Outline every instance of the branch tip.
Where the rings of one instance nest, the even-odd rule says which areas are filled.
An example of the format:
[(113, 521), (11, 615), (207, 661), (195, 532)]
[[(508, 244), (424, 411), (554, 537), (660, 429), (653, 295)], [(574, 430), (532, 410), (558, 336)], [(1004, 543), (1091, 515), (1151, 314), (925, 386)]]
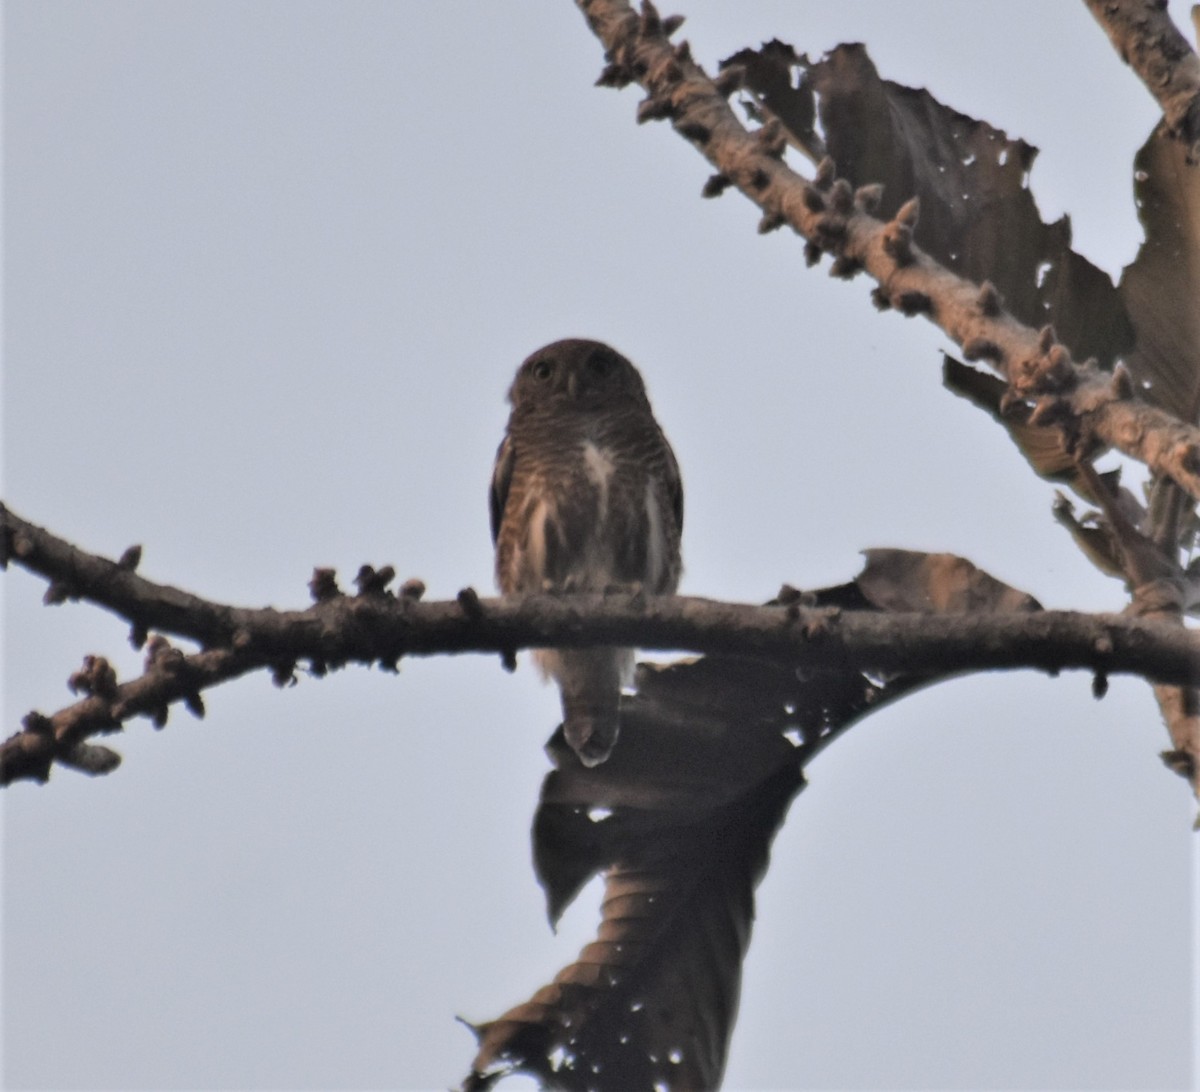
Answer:
[(734, 64), (723, 68), (711, 79), (716, 90), (722, 97), (727, 98), (741, 89), (744, 83), (746, 71), (743, 66)]
[(830, 189), (829, 194), (830, 205), (835, 212), (844, 216), (851, 214), (855, 208), (855, 193), (848, 180), (842, 178), (836, 180)]
[(934, 311), (934, 300), (927, 294), (917, 290), (909, 290), (898, 293), (892, 300), (893, 306), (905, 316), (910, 317), (920, 314), (927, 314), (932, 315)]
[(894, 220), (884, 227), (882, 235), (882, 243), (884, 251), (894, 260), (899, 267), (909, 266), (914, 260), (914, 254), (912, 248), (912, 228), (899, 220)]
[(769, 233), (777, 230), (783, 226), (787, 222), (785, 217), (780, 212), (765, 212), (758, 222), (757, 230), (760, 235)]
[(986, 317), (993, 318), (998, 316), (1002, 312), (1003, 302), (1000, 292), (991, 281), (984, 281), (979, 289), (976, 301), (980, 313)]
[(973, 337), (964, 342), (961, 347), (964, 359), (968, 361), (975, 361), (983, 359), (989, 360), (1001, 365), (1005, 358), (1004, 350), (994, 341), (986, 337)]
[(920, 200), (918, 196), (914, 196), (900, 206), (894, 218), (894, 222), (906, 226), (911, 230), (916, 228), (919, 219), (920, 207)]
[(400, 590), (400, 596), (403, 600), (413, 602), (419, 601), (424, 595), (426, 591), (426, 585), (420, 578), (409, 578), (402, 583)]
[(460, 590), (456, 597), (458, 603), (464, 614), (471, 618), (475, 619), (483, 616), (484, 610), (478, 594), (473, 587), (468, 586)]
[(879, 209), (882, 199), (884, 188), (882, 184), (876, 183), (861, 186), (854, 192), (854, 202), (858, 209), (865, 214), (874, 215)]
[(355, 578), (355, 583), (358, 588), (358, 596), (363, 597), (373, 596), (380, 597), (388, 595), (387, 586), (395, 577), (395, 570), (393, 566), (386, 565), (377, 570), (369, 564), (364, 564), (360, 568)]
[(813, 180), (813, 184), (820, 190), (828, 190), (836, 179), (836, 162), (828, 155), (821, 159), (816, 168)]
[(838, 255), (832, 262), (829, 271), (831, 277), (849, 280), (863, 270), (863, 263), (858, 259), (849, 255)]
[(757, 130), (754, 135), (760, 151), (765, 155), (773, 159), (782, 159), (786, 146), (786, 133), (782, 124), (778, 118), (772, 117)]
[(308, 585), (311, 597), (314, 602), (322, 602), (342, 596), (343, 594), (337, 583), (336, 569), (328, 567), (315, 567)]
[(708, 199), (720, 196), (731, 184), (731, 179), (723, 173), (717, 173), (710, 176), (706, 182), (702, 190), (702, 197)]
[(117, 562), (118, 568), (131, 572), (136, 570), (141, 561), (143, 549), (140, 544), (135, 544), (128, 547), (121, 555)]

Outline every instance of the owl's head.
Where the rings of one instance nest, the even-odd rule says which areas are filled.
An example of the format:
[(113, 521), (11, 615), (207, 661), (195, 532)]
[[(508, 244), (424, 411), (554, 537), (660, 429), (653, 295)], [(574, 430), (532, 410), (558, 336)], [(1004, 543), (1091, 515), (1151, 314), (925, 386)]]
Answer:
[(549, 344), (530, 355), (520, 367), (508, 395), (515, 411), (541, 408), (568, 411), (586, 411), (622, 405), (636, 405), (649, 408), (642, 377), (632, 363), (622, 355), (604, 343), (583, 339), (566, 339)]

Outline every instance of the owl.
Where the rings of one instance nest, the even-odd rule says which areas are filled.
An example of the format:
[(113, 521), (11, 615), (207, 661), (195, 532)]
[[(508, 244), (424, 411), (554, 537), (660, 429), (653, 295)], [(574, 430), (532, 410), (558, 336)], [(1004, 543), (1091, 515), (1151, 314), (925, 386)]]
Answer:
[[(519, 368), (509, 393), (511, 408), (506, 434), (498, 450), (491, 485), (491, 521), (498, 587), (505, 596), (533, 592), (601, 592), (614, 586), (639, 587), (652, 594), (674, 593), (681, 573), (682, 483), (674, 454), (652, 412), (640, 373), (629, 360), (608, 346), (591, 340), (569, 339), (552, 343), (532, 354)], [(633, 648), (602, 647), (583, 649), (539, 649), (533, 654), (545, 677), (554, 679), (561, 690), (564, 736), (585, 766), (596, 766), (607, 758), (618, 738), (620, 689), (632, 678)]]

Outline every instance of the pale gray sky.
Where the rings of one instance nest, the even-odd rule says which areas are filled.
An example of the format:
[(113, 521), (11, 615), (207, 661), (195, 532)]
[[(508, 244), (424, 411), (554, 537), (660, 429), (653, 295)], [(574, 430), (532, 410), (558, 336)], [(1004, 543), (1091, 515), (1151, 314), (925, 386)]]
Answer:
[[(847, 284), (806, 268), (795, 237), (756, 235), (757, 211), (735, 194), (701, 202), (706, 164), (664, 125), (635, 126), (636, 93), (593, 89), (602, 54), (573, 3), (9, 2), (4, 5), (4, 498), (22, 515), (109, 556), (143, 542), (143, 574), (225, 602), (303, 607), (312, 566), (392, 563), (440, 597), (492, 584), (485, 493), (513, 369), (537, 345), (571, 334), (607, 339), (638, 362), (686, 477), (685, 592), (748, 601), (849, 578), (870, 545), (956, 551), (1056, 608), (1121, 609), (1123, 590), (1091, 569), (1049, 515), (1052, 496), (989, 419), (939, 388), (941, 334), (927, 323), (874, 312), (864, 279)], [(442, 1089), (464, 1075), (474, 1044), (454, 1015), (483, 1021), (529, 995), (589, 939), (598, 916), (595, 884), (551, 935), (530, 864), (528, 831), (559, 702), (526, 664), (511, 677), (489, 656), (406, 663), (398, 677), (354, 669), (280, 693), (261, 675), (210, 692), (205, 722), (179, 711), (162, 734), (137, 721), (116, 743), (125, 765), (97, 782), (61, 769), (48, 786), (16, 785), (3, 797), (3, 1078), (10, 1089)], [(959, 681), (919, 695), (858, 727), (818, 760), (775, 845), (746, 971), (726, 1083), (730, 1089), (1183, 1089), (1194, 1079), (1195, 865), (1189, 795), (1156, 758), (1168, 741), (1146, 686), (1118, 678), (1098, 703), (1085, 676), (1009, 675)], [(1158, 112), (1081, 4), (685, 0), (686, 35), (703, 64), (776, 35), (814, 55), (844, 40), (864, 40), (880, 70), (1042, 147), (1031, 183), (1047, 218), (1071, 211), (1077, 247), (1113, 274), (1137, 251), (1130, 162)], [(64, 682), (86, 651), (138, 670), (121, 625), (89, 606), (40, 607), (43, 584), (16, 570), (5, 577), (4, 728), (70, 701)]]

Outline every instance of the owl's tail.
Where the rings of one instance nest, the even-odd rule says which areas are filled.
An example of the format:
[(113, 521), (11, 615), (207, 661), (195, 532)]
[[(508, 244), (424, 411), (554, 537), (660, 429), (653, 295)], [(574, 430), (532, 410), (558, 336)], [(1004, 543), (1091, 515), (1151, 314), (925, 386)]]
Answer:
[(632, 658), (630, 649), (598, 648), (594, 649), (547, 650), (539, 654), (539, 658), (544, 671), (558, 682), (561, 692), (564, 720), (563, 727), (565, 738), (585, 766), (593, 767), (605, 761), (615, 745), (619, 730), (619, 702), (622, 682)]

